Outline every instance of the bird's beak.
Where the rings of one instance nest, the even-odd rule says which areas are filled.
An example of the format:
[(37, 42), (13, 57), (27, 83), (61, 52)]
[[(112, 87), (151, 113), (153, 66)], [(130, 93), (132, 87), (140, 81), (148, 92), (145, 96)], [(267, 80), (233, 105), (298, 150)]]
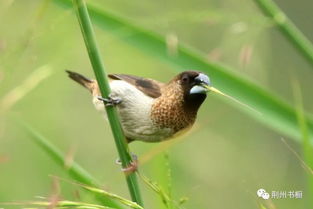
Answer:
[(217, 94), (221, 95), (230, 99), (240, 104), (257, 113), (261, 115), (263, 115), (262, 114), (253, 108), (246, 104), (238, 100), (233, 97), (229, 96), (229, 95), (224, 93), (211, 85), (209, 78), (209, 77), (204, 74), (200, 73), (195, 79), (196, 85), (193, 86), (190, 91), (190, 94), (205, 94), (210, 91)]
[(230, 99), (238, 103), (243, 106), (244, 106), (253, 111), (261, 115), (262, 115), (261, 113), (248, 105), (238, 100), (233, 97), (229, 96), (229, 95), (224, 93), (216, 88), (212, 86), (204, 84), (202, 84), (202, 88), (205, 88), (207, 92), (209, 91), (213, 91), (211, 92), (221, 95)]
[(206, 92), (212, 91), (212, 92), (225, 96), (229, 96), (212, 86), (210, 80), (208, 76), (202, 73), (200, 73), (195, 79), (196, 85), (191, 88), (190, 93), (191, 94), (208, 93)]
[(210, 82), (209, 77), (204, 74), (200, 73), (195, 79), (196, 84), (191, 88), (190, 93), (191, 94), (205, 94), (211, 89), (209, 89), (211, 86)]

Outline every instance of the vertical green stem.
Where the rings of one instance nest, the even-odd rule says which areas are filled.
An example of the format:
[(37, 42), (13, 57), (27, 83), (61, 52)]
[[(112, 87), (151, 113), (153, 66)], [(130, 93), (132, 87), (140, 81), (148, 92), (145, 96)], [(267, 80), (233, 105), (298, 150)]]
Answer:
[[(80, 26), (84, 39), (85, 43), (94, 72), (101, 92), (102, 97), (107, 98), (110, 93), (110, 89), (108, 81), (101, 58), (100, 53), (97, 47), (95, 36), (89, 16), (87, 8), (84, 0), (73, 0), (73, 4), (76, 11)], [(117, 112), (115, 108), (111, 106), (107, 106), (106, 109), (107, 114), (111, 127), (120, 159), (122, 163), (122, 167), (125, 168), (131, 164), (131, 158), (128, 150), (128, 146), (125, 139), (120, 122), (119, 121)], [(131, 195), (132, 200), (142, 205), (142, 202), (135, 172), (130, 174), (125, 175), (128, 186), (129, 191)]]
[(312, 44), (303, 34), (281, 10), (272, 0), (255, 0), (255, 1), (265, 14), (269, 16), (276, 24), (282, 33), (299, 51), (308, 61), (312, 66), (313, 64), (313, 46)]

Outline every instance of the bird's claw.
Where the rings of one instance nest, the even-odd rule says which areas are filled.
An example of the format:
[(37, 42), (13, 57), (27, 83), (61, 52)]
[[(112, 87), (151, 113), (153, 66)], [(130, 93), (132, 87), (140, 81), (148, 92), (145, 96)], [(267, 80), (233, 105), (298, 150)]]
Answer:
[(98, 99), (99, 100), (103, 102), (104, 102), (105, 106), (114, 106), (119, 104), (123, 101), (122, 100), (121, 98), (114, 98), (110, 95), (109, 94), (108, 98), (104, 98), (100, 96), (97, 97)]
[[(120, 169), (123, 170), (121, 171), (127, 174), (133, 173), (133, 172), (137, 171), (138, 165), (138, 159), (137, 155), (136, 155), (132, 153), (131, 155), (132, 159), (132, 160), (129, 165), (125, 168)], [(118, 159), (116, 161), (117, 164), (121, 165), (121, 161), (122, 160)]]
[(133, 161), (125, 168), (120, 169), (123, 170), (121, 171), (127, 174), (130, 174), (137, 171), (138, 167), (138, 161)]

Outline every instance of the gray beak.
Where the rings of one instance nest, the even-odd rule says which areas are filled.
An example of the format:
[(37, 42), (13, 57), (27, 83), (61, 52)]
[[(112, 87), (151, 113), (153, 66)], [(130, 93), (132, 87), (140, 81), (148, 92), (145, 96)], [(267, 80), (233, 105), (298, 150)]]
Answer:
[(191, 88), (190, 93), (191, 94), (206, 94), (208, 91), (208, 89), (204, 87), (207, 86), (211, 86), (210, 80), (208, 76), (202, 73), (200, 73), (195, 79), (196, 84)]

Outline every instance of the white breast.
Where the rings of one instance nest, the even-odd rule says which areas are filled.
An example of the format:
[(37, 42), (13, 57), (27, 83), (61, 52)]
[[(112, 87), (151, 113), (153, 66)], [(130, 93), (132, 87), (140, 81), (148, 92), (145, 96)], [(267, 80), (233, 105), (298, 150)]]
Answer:
[[(117, 97), (122, 99), (122, 103), (117, 106), (124, 132), (126, 136), (131, 139), (145, 141), (150, 142), (161, 141), (173, 135), (173, 130), (165, 128), (162, 129), (155, 126), (150, 118), (151, 109), (154, 99), (145, 95), (144, 93), (139, 90), (134, 86), (124, 81), (120, 80), (114, 80), (110, 82), (111, 91), (112, 99)], [(94, 96), (93, 102), (98, 110), (104, 110), (103, 103)]]

